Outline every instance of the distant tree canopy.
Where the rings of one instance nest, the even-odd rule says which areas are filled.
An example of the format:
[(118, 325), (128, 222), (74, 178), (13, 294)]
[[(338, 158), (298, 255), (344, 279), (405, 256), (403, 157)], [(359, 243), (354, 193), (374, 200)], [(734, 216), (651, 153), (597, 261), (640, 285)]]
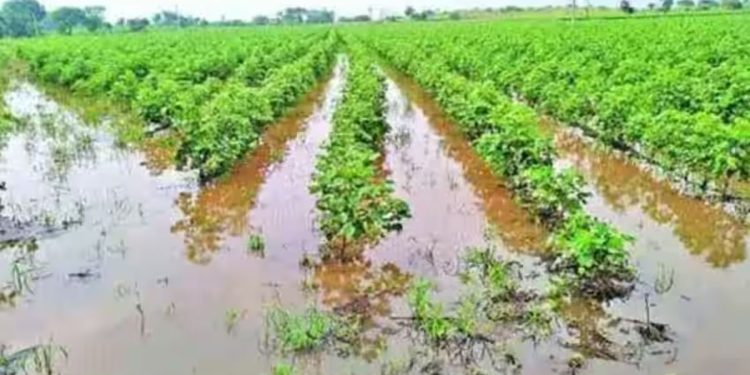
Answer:
[(106, 25), (105, 17), (106, 9), (104, 6), (87, 6), (82, 9), (85, 15), (81, 25), (85, 27), (88, 31), (93, 32), (98, 31)]
[(700, 9), (705, 10), (719, 7), (719, 3), (715, 0), (699, 0), (697, 4), (698, 9)]
[(404, 12), (405, 16), (414, 20), (426, 20), (435, 18), (437, 12), (433, 10), (429, 9), (423, 10), (421, 12), (410, 6), (408, 6)]
[(182, 15), (176, 12), (168, 11), (163, 11), (153, 15), (150, 23), (156, 26), (186, 27), (201, 25), (209, 23), (205, 19), (190, 16)]
[(252, 24), (257, 25), (267, 25), (271, 23), (271, 21), (269, 17), (260, 15), (255, 17), (254, 17), (252, 21)]
[(310, 24), (333, 23), (335, 19), (335, 12), (324, 9), (310, 9), (299, 7), (295, 7), (291, 8), (287, 8), (277, 14), (280, 23), (289, 24)]
[(620, 9), (624, 12), (628, 14), (632, 14), (635, 13), (635, 9), (628, 0), (622, 0), (620, 3)]
[(685, 9), (687, 9), (694, 8), (696, 5), (694, 1), (695, 0), (678, 0), (677, 3), (678, 7)]
[(661, 10), (666, 12), (671, 10), (674, 4), (674, 0), (663, 0), (661, 4)]
[(356, 15), (358, 16), (350, 17), (340, 17), (339, 20), (341, 22), (370, 22), (372, 18), (368, 15)]
[(40, 26), (47, 13), (44, 7), (37, 0), (7, 0), (2, 6), (0, 10), (0, 18), (3, 22), (0, 22), (0, 33), (2, 36), (23, 37), (38, 35), (41, 30)]
[(139, 32), (144, 30), (150, 25), (150, 21), (148, 19), (144, 18), (134, 18), (132, 19), (128, 19), (124, 21), (125, 25), (127, 25), (128, 29), (133, 32)]
[(50, 18), (56, 26), (58, 31), (63, 34), (71, 34), (74, 27), (82, 24), (86, 18), (86, 14), (81, 8), (71, 7), (62, 7), (55, 10), (50, 13)]
[(84, 27), (91, 32), (96, 32), (107, 25), (104, 18), (106, 8), (102, 6), (90, 6), (82, 8), (70, 7), (67, 6), (56, 9), (49, 14), (49, 18), (52, 22), (55, 28), (62, 34), (71, 34), (74, 28), (80, 26)]
[(721, 0), (721, 5), (723, 8), (733, 10), (740, 9), (744, 6), (740, 0)]

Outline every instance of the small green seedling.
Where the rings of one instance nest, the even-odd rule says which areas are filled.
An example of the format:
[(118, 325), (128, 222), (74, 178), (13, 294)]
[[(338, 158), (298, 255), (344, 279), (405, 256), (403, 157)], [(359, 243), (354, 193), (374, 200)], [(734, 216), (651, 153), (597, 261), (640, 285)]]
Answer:
[(275, 366), (274, 367), (273, 371), (273, 375), (293, 375), (294, 373), (294, 369), (291, 365), (284, 363), (280, 363)]
[(226, 311), (224, 320), (225, 326), (227, 333), (232, 333), (238, 324), (244, 317), (246, 315), (246, 311), (232, 308)]
[(254, 234), (249, 237), (247, 245), (248, 251), (258, 255), (262, 257), (265, 255), (265, 242), (262, 236), (258, 234)]

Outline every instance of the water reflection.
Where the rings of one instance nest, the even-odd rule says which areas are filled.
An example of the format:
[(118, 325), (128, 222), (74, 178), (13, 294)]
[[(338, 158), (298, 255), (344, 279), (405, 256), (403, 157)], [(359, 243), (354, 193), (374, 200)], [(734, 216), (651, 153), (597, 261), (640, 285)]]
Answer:
[[(447, 182), (447, 190), (428, 197), (432, 201), (451, 201), (450, 195), (464, 184), (468, 183), (472, 192), (479, 198), (484, 215), (497, 230), (499, 236), (510, 250), (540, 254), (545, 248), (546, 233), (521, 206), (514, 201), (512, 194), (492, 172), (487, 165), (474, 151), (469, 142), (463, 137), (458, 128), (422, 88), (416, 82), (394, 70), (385, 69), (398, 87), (394, 94), (389, 116), (395, 124), (404, 124), (404, 128), (398, 128), (392, 137), (395, 143), (400, 163), (412, 168), (407, 173), (407, 189), (414, 189), (415, 194), (420, 190), (429, 188), (434, 191), (435, 186)], [(460, 165), (460, 173), (454, 175), (438, 176), (434, 174), (427, 182), (427, 186), (420, 186), (423, 182), (413, 183), (411, 177), (420, 168), (436, 169), (436, 165), (432, 164), (438, 156), (426, 154), (430, 152), (446, 155)], [(418, 128), (419, 122), (428, 122), (427, 129), (433, 129), (440, 140), (440, 147), (434, 150), (424, 145), (429, 145), (430, 130), (414, 135), (413, 131)], [(454, 227), (453, 231), (460, 231), (459, 227)]]
[[(252, 230), (248, 213), (256, 203), (259, 192), (265, 183), (270, 170), (286, 157), (288, 143), (298, 135), (304, 126), (310, 126), (309, 121), (327, 121), (333, 111), (335, 93), (339, 90), (343, 77), (342, 66), (335, 68), (334, 76), (327, 84), (321, 83), (294, 109), (281, 121), (269, 127), (263, 136), (262, 144), (236, 165), (230, 175), (206, 186), (197, 193), (186, 192), (181, 194), (175, 203), (184, 216), (172, 226), (172, 233), (183, 233), (188, 259), (197, 263), (206, 263), (210, 261), (213, 254), (221, 249), (223, 242), (229, 237), (235, 237), (247, 234)], [(312, 165), (314, 160), (303, 161)]]
[(320, 292), (322, 303), (345, 315), (353, 314), (370, 318), (381, 317), (388, 317), (391, 312), (390, 302), (392, 298), (403, 295), (412, 277), (398, 268), (395, 264), (389, 263), (382, 265), (374, 265), (370, 260), (360, 260), (343, 262), (335, 260), (322, 262), (313, 266), (313, 287)]
[(563, 157), (574, 164), (596, 188), (596, 192), (616, 211), (630, 215), (639, 215), (630, 208), (637, 208), (657, 223), (670, 226), (685, 247), (691, 254), (703, 257), (712, 267), (723, 268), (742, 262), (746, 259), (746, 238), (750, 232), (748, 226), (729, 214), (700, 200), (682, 195), (667, 183), (658, 180), (625, 158), (587, 144), (581, 137), (548, 123), (544, 126), (556, 132), (556, 141), (558, 150)]
[[(21, 133), (19, 138), (14, 141), (22, 143), (22, 148), (11, 148), (6, 156), (9, 160), (23, 157), (28, 160), (28, 167), (43, 171), (45, 182), (58, 185), (65, 184), (71, 170), (74, 166), (81, 167), (93, 165), (97, 160), (96, 138), (100, 135), (90, 128), (84, 127), (85, 123), (72, 112), (65, 110), (53, 101), (48, 99), (43, 93), (27, 82), (16, 82), (12, 90), (5, 94), (5, 102), (18, 123), (13, 131)], [(21, 149), (26, 153), (22, 156), (15, 153)]]

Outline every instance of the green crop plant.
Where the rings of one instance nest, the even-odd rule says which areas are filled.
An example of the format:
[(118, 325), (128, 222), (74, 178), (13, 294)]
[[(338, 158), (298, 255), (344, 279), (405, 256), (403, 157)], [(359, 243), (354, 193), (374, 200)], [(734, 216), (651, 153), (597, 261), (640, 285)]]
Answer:
[(273, 375), (293, 375), (294, 373), (294, 367), (288, 364), (284, 363), (279, 363), (274, 366), (273, 371)]
[[(104, 40), (92, 37), (51, 38), (27, 41), (18, 45), (18, 57), (28, 62), (31, 74), (42, 82), (71, 89), (76, 93), (111, 100), (136, 115), (146, 126), (169, 130), (177, 134), (181, 142), (175, 161), (181, 166), (198, 169), (204, 180), (226, 174), (242, 156), (256, 147), (265, 128), (279, 118), (331, 68), (339, 39), (327, 31), (314, 29), (262, 32), (215, 29), (191, 32), (172, 32), (143, 35), (120, 35)], [(126, 129), (119, 132), (129, 140), (141, 138), (135, 129)]]
[(479, 284), (486, 290), (488, 298), (493, 301), (510, 301), (515, 297), (519, 290), (519, 285), (511, 264), (503, 262), (497, 259), (494, 249), (490, 248), (482, 249), (481, 248), (470, 249), (464, 257), (465, 269), (462, 276), (465, 281), (473, 281)]
[(326, 345), (336, 343), (336, 341), (351, 342), (355, 340), (359, 329), (356, 322), (345, 320), (336, 316), (313, 307), (308, 308), (303, 312), (298, 314), (275, 306), (269, 312), (267, 318), (282, 349), (295, 352), (319, 351), (324, 349)]
[(255, 254), (263, 255), (265, 251), (266, 247), (265, 241), (263, 237), (259, 234), (252, 234), (249, 238), (247, 244), (247, 250)]
[[(501, 122), (514, 123), (532, 108), (566, 124), (579, 128), (605, 145), (626, 151), (632, 156), (657, 166), (676, 181), (687, 182), (699, 190), (720, 192), (725, 198), (742, 198), (730, 188), (733, 180), (746, 181), (750, 178), (750, 150), (747, 122), (750, 111), (750, 76), (747, 72), (748, 16), (716, 17), (704, 22), (687, 22), (681, 19), (666, 19), (661, 22), (645, 19), (624, 23), (597, 21), (573, 28), (553, 23), (541, 25), (533, 22), (478, 24), (466, 23), (436, 24), (425, 27), (399, 25), (375, 29), (364, 27), (351, 33), (377, 50), (393, 64), (413, 76), (431, 91), (472, 140), (485, 136), (489, 117), (507, 116)], [(513, 169), (526, 169), (522, 163), (503, 156), (502, 175), (513, 175)], [(522, 100), (527, 106), (495, 105), (496, 95)], [(484, 143), (503, 153), (496, 140), (489, 138)], [(526, 158), (525, 149), (515, 149), (519, 158)]]
[(554, 240), (556, 247), (562, 250), (563, 261), (573, 267), (576, 274), (584, 278), (593, 278), (597, 275), (607, 275), (611, 276), (620, 274), (626, 277), (631, 277), (632, 270), (628, 264), (628, 255), (625, 250), (626, 246), (632, 242), (633, 238), (618, 232), (607, 225), (579, 211), (566, 220), (560, 229), (556, 232)]
[(347, 82), (342, 102), (338, 106), (334, 115), (332, 134), (318, 160), (310, 189), (318, 199), (317, 205), (321, 214), (319, 218), (320, 227), (330, 246), (345, 248), (351, 244), (377, 241), (391, 231), (400, 229), (403, 220), (409, 216), (409, 208), (405, 202), (393, 196), (394, 189), (391, 182), (382, 177), (379, 164), (380, 154), (388, 127), (384, 119), (385, 82), (382, 76), (375, 68), (370, 58), (364, 52), (354, 49), (348, 65)]
[[(492, 81), (470, 74), (459, 74), (453, 66), (455, 62), (430, 52), (432, 47), (446, 46), (452, 43), (438, 38), (428, 43), (431, 47), (414, 48), (404, 39), (386, 32), (365, 33), (361, 31), (351, 38), (369, 46), (397, 68), (402, 70), (426, 88), (455, 122), (457, 126), (473, 145), (479, 155), (498, 177), (503, 178), (513, 190), (517, 199), (558, 238), (580, 237), (576, 242), (589, 235), (609, 237), (597, 244), (584, 244), (574, 249), (571, 241), (553, 241), (552, 245), (558, 260), (563, 260), (571, 266), (553, 268), (583, 281), (579, 285), (597, 285), (593, 280), (614, 278), (632, 281), (626, 246), (630, 241), (616, 241), (627, 238), (608, 226), (585, 214), (583, 208), (588, 195), (585, 191), (582, 177), (574, 171), (557, 169), (554, 164), (556, 156), (551, 138), (541, 132), (536, 114), (527, 105), (515, 101), (504, 92), (493, 87)], [(570, 223), (582, 217), (595, 225), (575, 226)], [(589, 257), (598, 263), (592, 267)], [(568, 273), (571, 268), (577, 272)]]
[[(443, 305), (437, 302), (432, 299), (432, 293), (434, 286), (431, 282), (425, 279), (417, 279), (413, 283), (408, 292), (408, 300), (418, 329), (423, 332), (430, 341), (436, 343), (442, 342), (451, 338), (459, 329), (450, 318), (445, 315)], [(473, 325), (465, 322), (461, 325), (464, 330), (473, 330)]]

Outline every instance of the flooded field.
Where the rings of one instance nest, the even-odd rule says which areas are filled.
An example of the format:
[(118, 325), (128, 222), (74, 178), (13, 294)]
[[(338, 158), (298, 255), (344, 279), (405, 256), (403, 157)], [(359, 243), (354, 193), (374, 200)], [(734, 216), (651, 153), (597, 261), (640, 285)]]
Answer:
[[(492, 247), (502, 258), (518, 262), (524, 285), (539, 290), (543, 276), (548, 233), (526, 213), (427, 94), (408, 79), (388, 70), (386, 119), (391, 128), (384, 152), (384, 170), (413, 213), (402, 229), (366, 250), (357, 261), (320, 260), (318, 249), (322, 240), (316, 228), (316, 199), (308, 192), (316, 158), (330, 131), (332, 117), (346, 81), (346, 62), (340, 61), (333, 73), (263, 136), (263, 144), (238, 164), (230, 175), (201, 187), (195, 173), (175, 171), (156, 148), (124, 149), (104, 127), (87, 124), (29, 83), (17, 83), (4, 97), (18, 124), (5, 140), (0, 159), (0, 240), (0, 342), (10, 353), (51, 342), (65, 349), (54, 356), (56, 370), (63, 374), (268, 374), (279, 361), (293, 362), (300, 374), (450, 374), (481, 370), (486, 373), (681, 374), (738, 374), (750, 372), (750, 361), (744, 358), (750, 333), (743, 321), (750, 307), (742, 292), (750, 292), (750, 272), (746, 261), (750, 232), (746, 223), (700, 201), (683, 196), (620, 157), (597, 148), (562, 129), (554, 128), (562, 164), (574, 166), (584, 174), (592, 195), (586, 210), (638, 239), (632, 250), (641, 281), (630, 299), (604, 305), (591, 301), (574, 301), (562, 307), (551, 335), (539, 341), (509, 329), (500, 349), (475, 348), (470, 360), (449, 350), (424, 347), (405, 322), (410, 314), (405, 295), (411, 281), (422, 276), (436, 282), (438, 299), (451, 308), (464, 289), (457, 270), (468, 247)], [(269, 336), (266, 311), (272, 304), (300, 312), (310, 305), (338, 313), (354, 312), (365, 317), (364, 334), (347, 357), (334, 349), (296, 357), (277, 350)], [(667, 325), (671, 342), (648, 342), (636, 330), (643, 319)], [(591, 359), (577, 367), (574, 352)]]
[[(669, 373), (690, 374), (713, 373), (739, 374), (750, 371), (750, 362), (736, 360), (746, 354), (748, 331), (743, 321), (750, 311), (750, 304), (746, 299), (738, 297), (750, 289), (750, 269), (746, 260), (750, 245), (750, 227), (739, 219), (698, 199), (682, 196), (666, 182), (660, 181), (624, 158), (601, 149), (565, 129), (552, 127), (556, 134), (556, 143), (564, 163), (575, 166), (584, 174), (593, 194), (588, 209), (591, 213), (612, 223), (618, 228), (638, 238), (633, 253), (641, 279), (635, 295), (626, 303), (616, 303), (610, 310), (619, 314), (633, 317), (644, 316), (644, 300), (648, 294), (651, 305), (650, 312), (654, 320), (670, 325), (676, 336), (671, 355), (665, 358), (646, 362), (643, 371), (647, 373)], [(620, 373), (631, 373), (633, 369), (623, 369)]]

